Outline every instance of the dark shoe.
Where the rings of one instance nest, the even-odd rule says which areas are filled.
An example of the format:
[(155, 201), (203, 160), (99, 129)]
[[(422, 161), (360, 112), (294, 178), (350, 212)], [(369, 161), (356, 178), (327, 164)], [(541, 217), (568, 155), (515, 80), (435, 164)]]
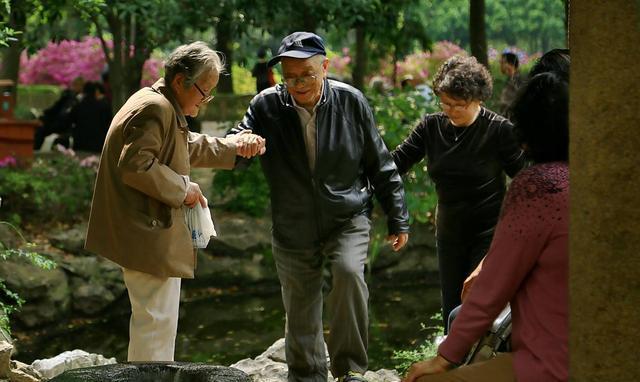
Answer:
[(338, 382), (368, 382), (362, 374), (358, 372), (350, 371), (345, 375), (343, 376), (338, 378)]

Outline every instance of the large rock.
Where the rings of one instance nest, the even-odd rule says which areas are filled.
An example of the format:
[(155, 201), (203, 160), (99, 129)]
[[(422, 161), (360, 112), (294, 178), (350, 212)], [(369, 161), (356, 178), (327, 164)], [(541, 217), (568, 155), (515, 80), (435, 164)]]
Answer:
[[(239, 369), (251, 376), (254, 382), (287, 382), (288, 366), (287, 368), (284, 347), (284, 337), (278, 340), (265, 351), (254, 359), (244, 359), (230, 366)], [(364, 376), (370, 382), (396, 382), (400, 381), (400, 377), (395, 370), (390, 370), (382, 369), (377, 371), (367, 371)], [(332, 382), (334, 378), (329, 371), (328, 376), (328, 382)], [(329, 366), (329, 360), (327, 357), (327, 362)]]
[(45, 378), (50, 379), (55, 377), (68, 370), (112, 364), (116, 363), (115, 358), (105, 358), (104, 356), (97, 354), (92, 354), (85, 351), (76, 349), (76, 350), (64, 352), (52, 358), (34, 361), (31, 365), (33, 369), (39, 372)]
[(13, 248), (19, 245), (22, 242), (18, 233), (13, 227), (8, 224), (4, 222), (0, 222), (0, 249), (5, 248)]
[(119, 266), (98, 256), (76, 257), (70, 256), (58, 260), (60, 267), (66, 271), (69, 277), (72, 293), (72, 306), (73, 310), (85, 314), (92, 315), (101, 311), (124, 294), (126, 290), (123, 280), (122, 272)]
[(0, 381), (21, 382), (39, 382), (42, 380), (42, 376), (34, 369), (29, 365), (16, 361), (12, 361), (11, 357), (13, 349), (12, 345), (5, 341), (0, 341)]
[(271, 224), (268, 218), (254, 218), (238, 215), (220, 214), (214, 217), (218, 234), (218, 237), (214, 238), (210, 242), (207, 250), (216, 255), (229, 256), (236, 256), (249, 255), (255, 253), (260, 253), (271, 248)]
[(278, 281), (275, 265), (260, 254), (255, 254), (251, 256), (234, 257), (224, 256), (214, 256), (205, 252), (199, 252), (197, 266), (195, 272), (195, 282), (203, 282), (210, 283), (210, 280), (214, 280), (217, 285), (221, 285), (232, 284), (240, 282), (256, 282), (268, 280), (277, 283)]
[(379, 253), (373, 263), (373, 269), (374, 273), (385, 276), (389, 278), (398, 277), (403, 274), (406, 275), (419, 275), (432, 274), (436, 276), (439, 271), (436, 253), (435, 234), (429, 224), (417, 223), (412, 224), (408, 242), (405, 248), (398, 252), (393, 252), (391, 246), (385, 243), (380, 246)]
[(41, 375), (30, 366), (20, 362), (16, 361), (11, 361), (11, 365), (10, 369), (7, 374), (7, 376), (10, 382), (38, 382), (42, 381)]
[(0, 341), (0, 378), (6, 377), (8, 372), (10, 368), (11, 357), (13, 349), (13, 346), (9, 343), (5, 341)]
[(4, 279), (6, 284), (12, 291), (16, 292), (27, 302), (15, 316), (19, 320), (28, 327), (32, 327), (58, 320), (67, 312), (70, 302), (70, 293), (67, 276), (63, 270), (58, 267), (51, 270), (45, 270), (33, 265), (24, 259), (12, 258), (4, 261), (0, 270), (0, 278)]
[[(230, 366), (241, 370), (251, 376), (254, 382), (287, 382), (288, 366), (287, 368), (285, 353), (285, 340), (282, 338), (276, 341), (265, 351), (254, 359), (244, 359)], [(328, 381), (334, 381), (329, 371)], [(327, 356), (327, 362), (329, 365), (329, 360)], [(325, 350), (326, 352), (326, 343)]]
[(254, 359), (244, 359), (230, 366), (241, 370), (250, 376), (253, 382), (287, 382), (287, 377), (288, 369), (286, 363), (276, 362), (267, 358), (258, 358)]
[(84, 249), (84, 244), (86, 236), (87, 226), (87, 222), (82, 223), (68, 228), (66, 228), (52, 232), (46, 235), (51, 245), (65, 252), (77, 255), (90, 255), (92, 254)]
[(364, 375), (365, 379), (369, 382), (400, 382), (400, 377), (396, 370), (381, 369), (377, 371), (367, 371)]
[(197, 363), (163, 362), (156, 363), (128, 363), (100, 366), (70, 370), (65, 372), (50, 380), (50, 382), (253, 382), (246, 373), (234, 368)]

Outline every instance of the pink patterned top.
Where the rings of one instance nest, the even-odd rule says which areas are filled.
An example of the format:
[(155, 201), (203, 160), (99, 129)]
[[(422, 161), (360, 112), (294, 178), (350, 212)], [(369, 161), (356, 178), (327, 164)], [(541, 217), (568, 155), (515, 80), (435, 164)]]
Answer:
[(511, 302), (512, 316), (512, 344), (514, 355), (514, 369), (518, 382), (559, 381), (568, 381), (568, 230), (569, 208), (569, 174), (568, 163), (555, 162), (536, 165), (520, 172), (514, 179), (506, 195), (501, 214), (490, 249), (485, 259), (482, 269), (452, 326), (449, 335), (439, 348), (439, 353), (449, 361), (459, 363), (472, 346), (488, 329), (494, 319), (507, 303)]

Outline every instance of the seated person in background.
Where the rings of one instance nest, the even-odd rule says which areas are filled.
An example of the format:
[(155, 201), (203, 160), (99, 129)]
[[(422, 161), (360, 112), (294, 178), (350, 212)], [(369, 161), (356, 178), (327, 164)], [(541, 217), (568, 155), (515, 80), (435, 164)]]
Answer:
[(78, 103), (82, 93), (85, 80), (81, 77), (75, 77), (68, 88), (62, 91), (59, 99), (50, 107), (46, 109), (40, 118), (42, 123), (35, 132), (34, 141), (34, 150), (40, 150), (46, 137), (54, 133), (59, 135), (55, 142), (61, 144), (66, 147), (69, 147), (69, 136), (68, 125), (66, 122), (68, 115), (74, 105)]
[(111, 107), (104, 95), (104, 89), (101, 84), (94, 82), (87, 82), (84, 86), (82, 99), (71, 110), (66, 119), (67, 125), (71, 127), (71, 131), (73, 139), (73, 149), (76, 151), (82, 151), (100, 154), (112, 119)]
[[(493, 240), (482, 269), (452, 326), (449, 335), (439, 347), (437, 356), (411, 366), (403, 382), (462, 381), (494, 381), (547, 382), (568, 380), (568, 224), (569, 208), (568, 131), (568, 80), (560, 73), (546, 72), (534, 76), (524, 87), (514, 103), (513, 118), (519, 139), (534, 162), (533, 166), (520, 172), (514, 179), (507, 193)], [(512, 335), (513, 353), (503, 353), (490, 360), (454, 369), (463, 359), (472, 346), (486, 331), (507, 303), (511, 303), (513, 328)]]

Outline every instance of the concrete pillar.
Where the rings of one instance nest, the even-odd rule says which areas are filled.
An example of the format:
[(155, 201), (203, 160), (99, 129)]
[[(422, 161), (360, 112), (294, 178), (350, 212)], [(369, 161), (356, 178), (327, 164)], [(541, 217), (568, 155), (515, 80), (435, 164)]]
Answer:
[(572, 62), (570, 92), (571, 151), (570, 155), (571, 187), (570, 258), (570, 381), (640, 381), (640, 80), (640, 0), (574, 0), (570, 2), (569, 36)]

